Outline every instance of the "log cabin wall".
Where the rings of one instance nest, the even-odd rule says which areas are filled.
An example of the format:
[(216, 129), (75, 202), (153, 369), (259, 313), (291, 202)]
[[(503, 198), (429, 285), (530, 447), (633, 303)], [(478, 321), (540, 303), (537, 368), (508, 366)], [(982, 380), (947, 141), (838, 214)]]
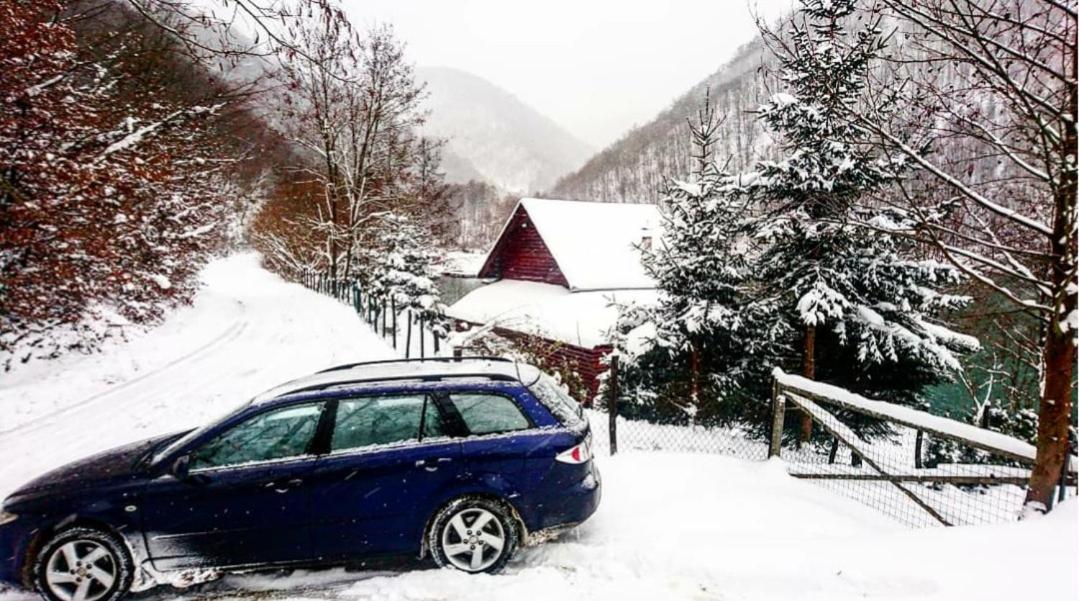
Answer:
[(516, 212), (505, 229), (490, 257), (480, 272), (480, 277), (542, 282), (569, 288), (569, 284), (547, 246), (539, 234), (524, 208), (519, 206)]

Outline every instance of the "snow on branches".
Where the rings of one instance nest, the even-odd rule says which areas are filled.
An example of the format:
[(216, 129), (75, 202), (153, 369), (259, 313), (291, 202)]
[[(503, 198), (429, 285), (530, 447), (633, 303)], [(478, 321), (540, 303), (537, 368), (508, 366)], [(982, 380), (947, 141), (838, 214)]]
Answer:
[(114, 7), (99, 8), (92, 18), (113, 19), (112, 30), (103, 33), (73, 2), (5, 2), (0, 9), (0, 120), (0, 331), (1, 363), (54, 354), (68, 346), (91, 349), (102, 332), (93, 322), (102, 315), (112, 315), (111, 321), (144, 321), (157, 318), (165, 305), (190, 298), (201, 261), (221, 245), (227, 215), (236, 200), (227, 196), (233, 177), (226, 168), (238, 161), (235, 147), (221, 141), (220, 130), (228, 100), (224, 87), (184, 59), (176, 56), (170, 43)]

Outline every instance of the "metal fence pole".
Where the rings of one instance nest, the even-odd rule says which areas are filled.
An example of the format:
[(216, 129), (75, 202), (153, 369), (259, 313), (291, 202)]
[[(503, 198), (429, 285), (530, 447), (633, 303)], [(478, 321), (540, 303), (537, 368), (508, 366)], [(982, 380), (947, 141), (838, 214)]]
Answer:
[(419, 323), (418, 321), (419, 331), (420, 359), (425, 358), (425, 344), (424, 323), (424, 319), (422, 313), (419, 317)]
[(391, 309), (392, 317), (391, 315), (392, 327), (392, 343), (395, 350), (397, 349), (398, 321), (398, 317), (395, 302), (395, 297), (391, 296), (390, 300), (391, 304)]
[(412, 329), (412, 318), (411, 309), (406, 311), (407, 317), (407, 328), (405, 344), (405, 359), (410, 358), (411, 345)]
[(612, 356), (610, 365), (608, 385), (610, 396), (608, 405), (609, 425), (608, 423), (610, 455), (617, 454), (617, 427), (618, 405), (618, 356)]

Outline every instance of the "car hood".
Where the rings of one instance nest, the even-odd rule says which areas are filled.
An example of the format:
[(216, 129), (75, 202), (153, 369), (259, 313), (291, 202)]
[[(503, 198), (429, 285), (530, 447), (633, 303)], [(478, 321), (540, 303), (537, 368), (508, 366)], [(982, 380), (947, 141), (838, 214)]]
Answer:
[(29, 482), (11, 494), (5, 505), (49, 494), (61, 494), (68, 491), (84, 491), (85, 487), (134, 478), (144, 471), (144, 467), (139, 460), (152, 450), (177, 437), (181, 434), (170, 434), (133, 443), (111, 449), (53, 470)]

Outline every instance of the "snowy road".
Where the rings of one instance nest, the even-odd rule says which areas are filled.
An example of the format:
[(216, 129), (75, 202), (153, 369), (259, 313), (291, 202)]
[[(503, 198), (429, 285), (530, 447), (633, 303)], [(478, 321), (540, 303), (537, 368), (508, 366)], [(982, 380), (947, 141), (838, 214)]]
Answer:
[[(968, 599), (1073, 598), (1078, 589), (1077, 508), (1074, 500), (1045, 519), (989, 527), (916, 530), (902, 528), (857, 502), (789, 477), (781, 463), (747, 462), (716, 456), (641, 452), (598, 459), (604, 478), (604, 500), (596, 516), (560, 541), (523, 551), (501, 576), (473, 576), (434, 569), (409, 569), (378, 573), (336, 569), (310, 573), (233, 576), (183, 592), (163, 587), (135, 597), (144, 601), (226, 599), (332, 599), (389, 601), (552, 600), (604, 600), (890, 599)], [(0, 497), (46, 469), (118, 444), (201, 423), (280, 381), (336, 363), (389, 356), (392, 352), (344, 306), (259, 270), (254, 256), (242, 255), (214, 263), (205, 274), (206, 287), (193, 306), (178, 312), (162, 326), (97, 355), (24, 368), (0, 383)], [(0, 601), (22, 601), (36, 598), (25, 593), (0, 593)]]
[(112, 344), (98, 355), (68, 357), (52, 364), (31, 365), (4, 378), (0, 391), (0, 455), (9, 460), (0, 473), (0, 498), (42, 471), (118, 444), (195, 426), (228, 411), (259, 392), (288, 379), (342, 362), (393, 357), (393, 352), (359, 320), (347, 306), (288, 283), (258, 268), (256, 256), (246, 253), (213, 263), (203, 274), (205, 287), (192, 306), (178, 311), (165, 324), (126, 343)]

